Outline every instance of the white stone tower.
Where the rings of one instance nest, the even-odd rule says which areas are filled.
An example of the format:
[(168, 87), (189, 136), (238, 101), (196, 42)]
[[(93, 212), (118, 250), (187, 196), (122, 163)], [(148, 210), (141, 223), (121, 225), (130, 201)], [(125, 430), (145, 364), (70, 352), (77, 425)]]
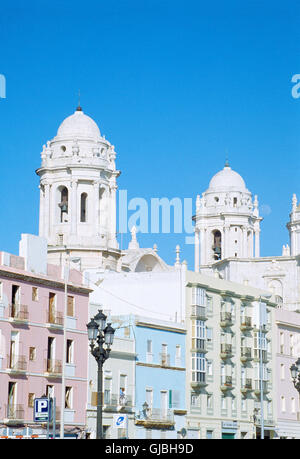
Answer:
[(115, 163), (116, 153), (113, 146), (101, 135), (97, 124), (78, 107), (75, 113), (65, 119), (58, 128), (57, 135), (44, 146), (41, 155), (42, 162), (41, 166), (36, 172), (40, 178), (40, 201), (39, 234), (48, 239), (48, 258), (50, 263), (61, 264), (67, 249), (72, 257), (79, 257), (81, 261), (81, 269), (101, 267), (115, 270), (120, 254), (116, 237), (116, 179), (120, 173), (116, 168)]
[(290, 220), (287, 225), (288, 231), (289, 229), (290, 243), (290, 254), (291, 256), (295, 256), (300, 254), (300, 202), (298, 205), (296, 194), (293, 194), (292, 203), (292, 211), (290, 214)]
[(221, 259), (233, 257), (238, 258), (251, 258), (260, 256), (260, 221), (263, 219), (259, 216), (257, 196), (252, 200), (252, 195), (246, 187), (244, 180), (237, 172), (233, 171), (227, 161), (224, 168), (216, 174), (211, 180), (208, 189), (202, 195), (197, 197), (196, 206), (196, 214), (194, 218), (195, 224), (195, 272), (199, 271), (201, 267), (209, 267), (214, 263)]

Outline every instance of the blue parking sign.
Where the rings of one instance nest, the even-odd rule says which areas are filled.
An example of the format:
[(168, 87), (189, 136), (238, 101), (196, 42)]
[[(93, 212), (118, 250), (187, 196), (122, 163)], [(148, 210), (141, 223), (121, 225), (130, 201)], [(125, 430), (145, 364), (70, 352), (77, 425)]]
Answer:
[(51, 412), (51, 408), (50, 399), (46, 398), (38, 398), (34, 400), (34, 421), (37, 422), (46, 422), (51, 419), (50, 412)]

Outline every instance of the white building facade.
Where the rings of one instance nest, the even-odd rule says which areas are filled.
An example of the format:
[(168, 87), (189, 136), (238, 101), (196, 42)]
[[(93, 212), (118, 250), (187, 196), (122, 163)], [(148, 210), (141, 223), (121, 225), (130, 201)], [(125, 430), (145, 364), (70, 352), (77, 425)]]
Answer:
[[(293, 329), (294, 339), (298, 342), (300, 336), (298, 325), (297, 315), (300, 311), (300, 287), (299, 283), (300, 267), (300, 208), (295, 193), (292, 199), (292, 208), (287, 226), (289, 233), (289, 244), (283, 246), (281, 256), (260, 256), (260, 244), (259, 239), (261, 218), (259, 214), (257, 196), (252, 203), (250, 192), (246, 188), (245, 183), (241, 176), (230, 169), (227, 163), (224, 169), (217, 173), (210, 182), (208, 190), (203, 194), (202, 199), (197, 197), (195, 221), (195, 271), (218, 276), (222, 279), (266, 290), (273, 294), (277, 302), (278, 314), (284, 315), (289, 312), (294, 312), (294, 319), (289, 318), (285, 325)], [(277, 420), (278, 437), (284, 436), (282, 432), (286, 431), (289, 437), (299, 438), (299, 426), (296, 421), (298, 406), (296, 400), (293, 406), (296, 412), (291, 412), (290, 417), (280, 411), (286, 397), (298, 399), (297, 390), (290, 387), (292, 383), (290, 374), (285, 376), (290, 378), (288, 390), (289, 395), (284, 395), (280, 378), (280, 365), (277, 359), (282, 359), (282, 355), (277, 353), (275, 393), (276, 402), (280, 416)], [(275, 326), (275, 332), (279, 337), (279, 328), (283, 326), (282, 319), (278, 320)], [(290, 423), (287, 428), (282, 430), (282, 419)], [(294, 396), (290, 395), (292, 389)]]

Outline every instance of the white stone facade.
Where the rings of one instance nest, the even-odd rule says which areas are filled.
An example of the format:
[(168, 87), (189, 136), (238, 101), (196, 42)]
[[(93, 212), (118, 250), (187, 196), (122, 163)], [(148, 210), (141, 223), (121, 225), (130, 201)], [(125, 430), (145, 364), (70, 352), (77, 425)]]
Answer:
[(41, 155), (42, 163), (40, 168), (36, 171), (40, 178), (40, 207), (39, 234), (48, 240), (49, 261), (59, 264), (66, 249), (70, 251), (71, 256), (81, 257), (82, 268), (103, 265), (115, 269), (120, 255), (116, 238), (116, 179), (120, 173), (115, 166), (116, 153), (113, 146), (102, 136), (96, 123), (78, 107), (74, 114), (66, 118), (60, 125), (56, 136), (44, 146)]

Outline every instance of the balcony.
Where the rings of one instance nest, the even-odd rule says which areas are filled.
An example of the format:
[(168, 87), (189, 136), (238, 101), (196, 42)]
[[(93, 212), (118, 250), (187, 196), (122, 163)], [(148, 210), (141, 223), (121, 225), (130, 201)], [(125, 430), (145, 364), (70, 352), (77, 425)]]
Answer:
[(57, 378), (62, 376), (62, 364), (61, 360), (50, 359), (46, 359), (45, 362), (45, 372), (47, 377)]
[(207, 385), (206, 378), (206, 373), (193, 371), (192, 373), (192, 377), (191, 386), (194, 390), (200, 389), (206, 386)]
[(206, 345), (206, 340), (204, 339), (196, 338), (192, 338), (192, 344), (191, 351), (194, 352), (205, 353), (207, 352)]
[(245, 394), (246, 393), (250, 391), (252, 391), (252, 379), (246, 378), (246, 379), (241, 381), (241, 392)]
[[(260, 395), (261, 391), (260, 382), (260, 380), (255, 380), (255, 384), (254, 391), (256, 396)], [(268, 381), (263, 380), (262, 383), (262, 387), (263, 393), (267, 393), (269, 392)]]
[(29, 317), (28, 311), (28, 307), (27, 305), (17, 304), (11, 304), (9, 308), (9, 316), (10, 320), (20, 323), (25, 323), (28, 321)]
[(221, 312), (220, 317), (220, 326), (223, 327), (227, 327), (232, 325), (233, 324), (232, 315), (230, 312)]
[(258, 362), (259, 360), (260, 362), (260, 357), (262, 357), (262, 361), (265, 363), (268, 362), (268, 357), (267, 350), (255, 349), (254, 350), (254, 361)]
[(133, 402), (132, 397), (125, 394), (123, 395), (111, 394), (113, 395), (109, 395), (105, 396), (104, 394), (104, 411), (131, 411), (133, 407)]
[(63, 313), (56, 311), (55, 312), (51, 311), (47, 311), (46, 322), (50, 327), (55, 328), (62, 328), (63, 326), (64, 321), (63, 318)]
[(25, 414), (24, 405), (18, 404), (10, 404), (5, 406), (6, 417), (4, 420), (5, 424), (9, 424), (11, 425), (24, 423), (24, 418)]
[(232, 376), (222, 376), (221, 379), (221, 385), (220, 389), (223, 391), (226, 391), (232, 389)]
[(226, 359), (231, 357), (232, 355), (232, 345), (230, 344), (223, 344), (225, 343), (221, 344), (221, 349), (220, 356), (222, 359)]
[(169, 367), (170, 365), (170, 354), (164, 353), (160, 353), (160, 359), (159, 364), (164, 367)]
[(241, 362), (245, 363), (246, 362), (252, 360), (251, 352), (251, 348), (247, 347), (241, 347)]
[(190, 314), (191, 319), (202, 320), (207, 320), (206, 309), (207, 308), (203, 306), (193, 305), (191, 307), (191, 316)]
[(241, 331), (247, 331), (252, 329), (253, 328), (252, 324), (252, 320), (251, 317), (246, 317), (248, 316), (241, 318), (241, 322), (240, 327)]
[(26, 357), (23, 355), (8, 355), (7, 358), (7, 369), (8, 369), (10, 373), (18, 374), (22, 374), (26, 373), (27, 369), (27, 364)]
[(135, 420), (135, 424), (144, 426), (145, 428), (166, 429), (172, 429), (175, 423), (174, 419), (174, 415), (172, 410), (154, 409), (149, 408), (146, 412), (141, 412)]

